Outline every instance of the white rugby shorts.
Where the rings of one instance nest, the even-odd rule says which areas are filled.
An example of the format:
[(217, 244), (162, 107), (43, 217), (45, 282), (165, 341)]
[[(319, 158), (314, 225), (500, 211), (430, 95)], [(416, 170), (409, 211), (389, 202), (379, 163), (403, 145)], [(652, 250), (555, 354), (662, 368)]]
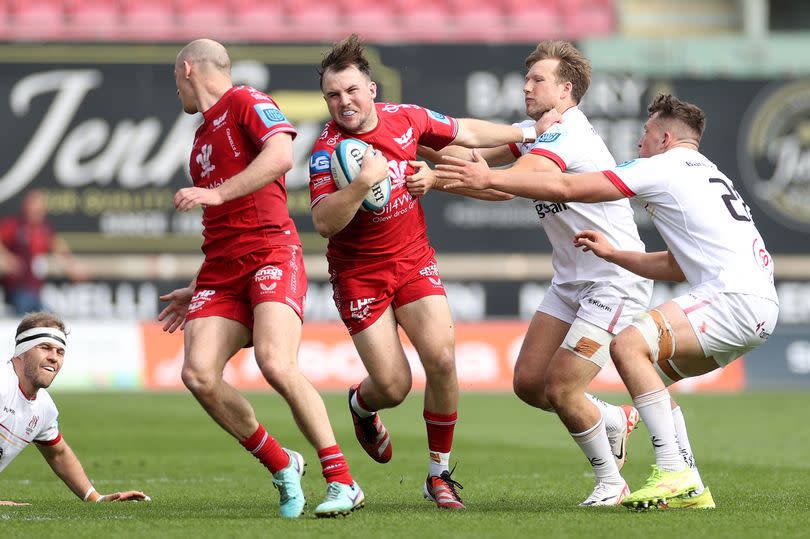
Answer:
[(759, 346), (766, 341), (775, 328), (779, 312), (779, 304), (769, 299), (748, 294), (734, 293), (720, 293), (693, 289), (687, 294), (673, 299), (684, 311), (700, 343), (706, 357), (713, 357), (718, 366), (724, 367), (735, 359)]
[(615, 335), (631, 323), (635, 315), (648, 310), (652, 292), (652, 281), (640, 278), (632, 278), (613, 281), (585, 281), (557, 284), (553, 283), (546, 293), (537, 310), (571, 324), (578, 317)]

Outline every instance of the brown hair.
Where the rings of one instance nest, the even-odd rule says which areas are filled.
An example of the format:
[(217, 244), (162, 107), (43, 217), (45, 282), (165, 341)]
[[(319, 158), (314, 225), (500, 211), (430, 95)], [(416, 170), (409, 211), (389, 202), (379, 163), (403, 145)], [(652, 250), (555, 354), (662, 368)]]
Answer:
[(28, 330), (37, 327), (49, 327), (56, 328), (67, 334), (64, 322), (56, 315), (52, 313), (43, 311), (27, 313), (18, 325), (15, 335), (19, 335)]
[(659, 118), (663, 120), (676, 120), (694, 132), (699, 142), (705, 129), (705, 114), (698, 106), (681, 100), (671, 95), (659, 94), (648, 107), (649, 116), (651, 117), (657, 113)]
[(323, 79), (325, 72), (329, 70), (336, 71), (341, 71), (353, 66), (370, 78), (371, 74), (370, 66), (368, 61), (363, 54), (363, 50), (359, 36), (355, 32), (348, 37), (335, 44), (332, 49), (322, 61), (318, 70), (321, 88), (323, 87)]
[(591, 64), (580, 51), (569, 42), (556, 40), (547, 40), (539, 43), (534, 51), (526, 58), (525, 63), (527, 69), (540, 60), (549, 59), (555, 59), (559, 60), (556, 72), (557, 81), (572, 82), (572, 97), (575, 102), (579, 103), (588, 89), (591, 81)]

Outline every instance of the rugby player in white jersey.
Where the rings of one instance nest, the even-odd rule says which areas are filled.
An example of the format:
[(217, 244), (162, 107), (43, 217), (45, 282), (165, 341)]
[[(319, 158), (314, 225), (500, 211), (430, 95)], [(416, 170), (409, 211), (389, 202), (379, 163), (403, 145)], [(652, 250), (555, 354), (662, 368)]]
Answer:
[[(84, 471), (80, 462), (61, 434), (57, 422), (58, 411), (52, 399), (45, 389), (50, 386), (62, 366), (66, 347), (66, 333), (64, 323), (54, 314), (43, 312), (27, 313), (16, 330), (14, 357), (0, 365), (0, 471), (4, 470), (16, 456), (33, 441), (48, 464), (73, 493), (86, 502), (104, 502), (149, 500), (148, 496), (139, 491), (116, 492), (104, 495), (96, 491)], [(30, 505), (11, 501), (0, 501), (0, 505)]]
[[(514, 391), (524, 402), (543, 410), (556, 412), (593, 467), (596, 483), (593, 491), (580, 506), (618, 505), (630, 490), (619, 472), (626, 460), (626, 439), (639, 420), (637, 411), (631, 406), (615, 406), (595, 398), (585, 390), (609, 358), (609, 344), (613, 336), (649, 307), (652, 282), (625, 269), (581, 251), (572, 244), (573, 236), (582, 229), (598, 230), (624, 249), (644, 251), (628, 200), (618, 200), (599, 204), (557, 203), (540, 198), (532, 202), (552, 246), (553, 280), (530, 324), (515, 366)], [(478, 151), (491, 164), (500, 165), (515, 162), (510, 171), (549, 171), (591, 172), (615, 167), (615, 160), (578, 105), (590, 85), (591, 67), (587, 59), (570, 43), (562, 41), (542, 41), (527, 58), (524, 91), (528, 119), (517, 126), (533, 126), (537, 119), (556, 116), (560, 123), (553, 123), (535, 143), (517, 144)], [(441, 155), (469, 156), (469, 151), (455, 147)], [(504, 199), (514, 195), (489, 191), (483, 198)], [(422, 152), (429, 159), (440, 162), (437, 153)], [(459, 190), (461, 194), (476, 197), (476, 192)]]
[(714, 500), (699, 476), (679, 452), (680, 434), (670, 409), (668, 386), (684, 378), (700, 375), (720, 368), (765, 342), (775, 328), (779, 307), (773, 280), (773, 262), (751, 217), (750, 211), (729, 178), (697, 150), (706, 124), (702, 109), (669, 95), (660, 95), (652, 102), (639, 146), (639, 158), (606, 171), (572, 175), (557, 172), (512, 174), (490, 169), (479, 156), (474, 163), (451, 158), (439, 173), (451, 188), (495, 189), (521, 196), (559, 201), (604, 202), (633, 196), (644, 204), (669, 250), (651, 253), (616, 248), (602, 233), (594, 230), (582, 230), (573, 242), (579, 247), (639, 275), (655, 280), (688, 281), (690, 291), (638, 316), (614, 338), (610, 346), (611, 357), (649, 431), (657, 460), (646, 484), (623, 499), (623, 505), (639, 509), (653, 506), (714, 508)]

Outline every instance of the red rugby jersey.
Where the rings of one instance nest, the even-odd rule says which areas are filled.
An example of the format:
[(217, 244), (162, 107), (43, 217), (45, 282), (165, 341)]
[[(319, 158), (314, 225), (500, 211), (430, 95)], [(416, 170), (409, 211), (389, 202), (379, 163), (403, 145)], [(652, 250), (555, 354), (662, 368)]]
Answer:
[[(190, 160), (190, 173), (195, 187), (215, 188), (245, 169), (259, 153), (267, 139), (279, 133), (296, 134), (295, 129), (269, 96), (248, 86), (235, 86), (226, 92), (218, 102), (203, 114), (204, 120), (196, 133)], [(285, 180), (283, 176), (268, 185), (254, 192), (217, 206), (203, 208), (204, 241), (202, 249), (208, 259), (239, 256), (266, 245), (301, 244), (286, 204), (287, 196)]]
[(313, 148), (310, 163), (310, 181), (311, 207), (315, 206), (326, 196), (338, 190), (330, 169), (331, 157), (337, 144), (344, 138), (355, 138), (372, 145), (387, 158), (392, 185), (389, 203), (381, 210), (372, 212), (360, 209), (346, 227), (328, 240), (327, 258), (333, 263), (353, 264), (359, 258), (392, 256), (408, 248), (428, 243), (424, 214), (419, 200), (408, 193), (404, 177), (414, 172), (408, 161), (415, 159), (418, 143), (438, 150), (450, 144), (457, 135), (458, 124), (455, 119), (415, 105), (375, 103), (379, 121), (377, 126), (369, 132), (357, 135), (344, 132), (332, 121), (328, 122)]

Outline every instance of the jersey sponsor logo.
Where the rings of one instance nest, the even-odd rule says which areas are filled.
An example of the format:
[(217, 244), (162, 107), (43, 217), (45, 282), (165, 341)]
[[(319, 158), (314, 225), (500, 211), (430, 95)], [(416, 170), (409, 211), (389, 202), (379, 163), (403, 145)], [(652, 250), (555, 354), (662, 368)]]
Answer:
[(222, 115), (214, 119), (212, 123), (215, 131), (221, 126), (226, 119), (228, 115), (229, 111), (227, 109)]
[(551, 143), (555, 141), (560, 137), (562, 133), (558, 132), (553, 132), (551, 133), (545, 133), (541, 135), (536, 139), (535, 144), (542, 143)]
[(376, 300), (375, 296), (370, 298), (363, 298), (350, 301), (349, 305), (350, 315), (351, 318), (359, 321), (367, 318), (370, 314), (370, 305)]
[(279, 268), (273, 265), (269, 265), (264, 267), (257, 271), (254, 277), (255, 282), (260, 282), (268, 280), (273, 280), (277, 281), (281, 279), (283, 275), (283, 271)]
[(429, 117), (442, 123), (449, 125), (451, 123), (449, 118), (442, 114), (428, 109), (426, 109)]
[(277, 282), (274, 282), (268, 285), (264, 284), (265, 283), (261, 282), (259, 284), (262, 293), (267, 293), (271, 292), (275, 290), (278, 284)]
[(36, 428), (38, 424), (40, 419), (39, 416), (34, 415), (29, 422), (26, 428), (25, 427), (25, 432), (27, 435), (31, 435), (34, 431)]
[(311, 155), (309, 165), (310, 175), (314, 175), (320, 173), (325, 172), (330, 170), (330, 165), (331, 161), (330, 154), (324, 150), (320, 150), (315, 152)]
[(439, 276), (438, 265), (434, 262), (420, 269), (419, 274), (423, 276)]
[(270, 101), (270, 99), (267, 95), (255, 90), (250, 92), (249, 91), (249, 95), (255, 100), (262, 101)]
[(241, 154), (232, 136), (230, 126), (226, 130), (226, 135), (231, 149), (233, 153), (234, 157), (239, 157)]
[(205, 178), (212, 172), (215, 170), (216, 166), (211, 164), (210, 159), (212, 152), (212, 144), (205, 144), (200, 148), (200, 152), (195, 159), (197, 163), (201, 168), (201, 177)]
[(390, 173), (389, 176), (391, 183), (391, 188), (392, 192), (400, 186), (405, 184), (405, 172), (408, 165), (408, 161), (403, 161), (389, 160), (388, 164)]
[(254, 109), (262, 120), (266, 127), (270, 128), (282, 123), (287, 123), (287, 119), (284, 115), (276, 106), (271, 103), (262, 103), (254, 105)]
[(770, 217), (795, 230), (803, 232), (810, 231), (810, 140), (807, 127), (810, 116), (810, 82), (806, 79), (768, 87), (756, 98), (745, 114), (739, 133), (737, 152), (740, 175), (754, 199)]
[(409, 146), (414, 142), (413, 133), (413, 127), (409, 127), (407, 131), (400, 137), (395, 137), (393, 140), (403, 148), (401, 149), (405, 149)]
[(564, 203), (550, 203), (542, 201), (534, 200), (535, 208), (540, 219), (544, 219), (547, 215), (553, 215), (569, 209), (568, 205)]
[(192, 313), (197, 311), (201, 309), (204, 305), (210, 301), (217, 292), (214, 290), (201, 290), (195, 293), (190, 302), (188, 309), (188, 313)]
[(599, 309), (603, 310), (607, 312), (612, 312), (613, 308), (603, 303), (599, 300), (595, 298), (587, 298), (588, 304), (592, 305)]
[(323, 175), (320, 177), (312, 180), (312, 186), (316, 189), (328, 184), (335, 183), (331, 175)]

